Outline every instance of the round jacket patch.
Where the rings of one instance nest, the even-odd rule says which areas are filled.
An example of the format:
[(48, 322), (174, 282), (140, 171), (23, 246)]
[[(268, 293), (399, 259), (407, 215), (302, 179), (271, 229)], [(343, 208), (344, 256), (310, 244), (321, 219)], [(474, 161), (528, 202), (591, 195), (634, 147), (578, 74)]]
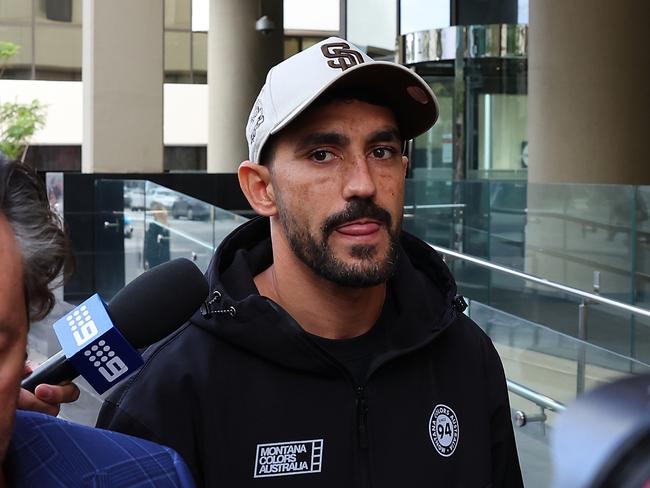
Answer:
[(439, 404), (434, 407), (429, 423), (429, 434), (434, 447), (439, 454), (444, 457), (448, 457), (453, 454), (457, 446), (459, 438), (459, 425), (457, 417), (454, 411), (449, 407), (443, 404)]

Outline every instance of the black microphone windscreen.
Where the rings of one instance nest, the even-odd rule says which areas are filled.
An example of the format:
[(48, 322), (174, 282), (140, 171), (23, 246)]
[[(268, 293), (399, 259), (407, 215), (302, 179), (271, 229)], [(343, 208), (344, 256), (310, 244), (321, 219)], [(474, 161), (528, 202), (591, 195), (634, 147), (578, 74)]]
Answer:
[(136, 348), (147, 347), (168, 335), (189, 319), (199, 308), (208, 295), (208, 284), (203, 274), (193, 262), (184, 258), (178, 258), (159, 265), (143, 273), (118, 292), (108, 304), (108, 310), (114, 324), (131, 344)]

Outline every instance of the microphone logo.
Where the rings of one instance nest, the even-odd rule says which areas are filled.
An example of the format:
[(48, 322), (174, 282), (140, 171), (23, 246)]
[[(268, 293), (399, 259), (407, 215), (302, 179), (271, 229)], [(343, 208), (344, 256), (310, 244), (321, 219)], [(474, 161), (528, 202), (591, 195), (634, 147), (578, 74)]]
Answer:
[(98, 334), (98, 330), (95, 323), (90, 315), (86, 305), (83, 305), (66, 317), (66, 320), (78, 347), (85, 344)]
[(121, 333), (112, 321), (104, 303), (96, 293), (54, 324), (54, 329), (61, 345), (66, 358), (99, 394), (103, 394), (117, 382), (130, 374), (143, 364), (143, 360), (138, 352)]
[(127, 372), (129, 368), (104, 340), (101, 340), (83, 353), (93, 365), (106, 380), (107, 382), (111, 383), (115, 381)]

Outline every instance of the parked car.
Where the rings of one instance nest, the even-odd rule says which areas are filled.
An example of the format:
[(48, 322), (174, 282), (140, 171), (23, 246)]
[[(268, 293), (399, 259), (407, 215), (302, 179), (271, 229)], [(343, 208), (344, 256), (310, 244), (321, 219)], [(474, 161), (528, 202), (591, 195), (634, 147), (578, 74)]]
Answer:
[(206, 203), (190, 197), (184, 196), (179, 196), (172, 206), (171, 212), (172, 218), (177, 218), (184, 217), (190, 220), (207, 220), (210, 216), (210, 206)]
[(145, 193), (143, 188), (124, 188), (124, 207), (129, 208), (133, 210), (143, 210), (145, 207)]
[(179, 196), (176, 192), (164, 187), (156, 186), (148, 190), (146, 194), (146, 204), (147, 208), (152, 208), (153, 203), (158, 203), (164, 208), (168, 210), (172, 209), (173, 206)]

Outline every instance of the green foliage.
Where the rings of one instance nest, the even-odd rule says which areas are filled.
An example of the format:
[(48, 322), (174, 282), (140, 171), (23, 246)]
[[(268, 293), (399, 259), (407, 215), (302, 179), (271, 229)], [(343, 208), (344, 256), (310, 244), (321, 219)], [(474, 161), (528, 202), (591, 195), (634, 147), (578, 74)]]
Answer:
[[(24, 161), (29, 142), (34, 133), (44, 126), (46, 115), (46, 107), (39, 100), (33, 100), (29, 104), (7, 102), (0, 103), (0, 151), (11, 159), (18, 159)], [(21, 47), (11, 42), (0, 41), (0, 78), (4, 72), (8, 60), (17, 54)]]
[(17, 44), (11, 42), (5, 41), (0, 41), (0, 59), (6, 60), (16, 55), (20, 48)]
[(6, 103), (0, 104), (0, 150), (4, 153), (11, 159), (24, 159), (24, 155), (28, 142), (36, 131), (44, 126), (46, 114), (46, 108), (42, 103), (37, 100), (33, 100), (30, 104), (12, 103)]
[(8, 60), (17, 54), (20, 48), (17, 44), (10, 42), (4, 41), (0, 41), (0, 79), (4, 72)]

